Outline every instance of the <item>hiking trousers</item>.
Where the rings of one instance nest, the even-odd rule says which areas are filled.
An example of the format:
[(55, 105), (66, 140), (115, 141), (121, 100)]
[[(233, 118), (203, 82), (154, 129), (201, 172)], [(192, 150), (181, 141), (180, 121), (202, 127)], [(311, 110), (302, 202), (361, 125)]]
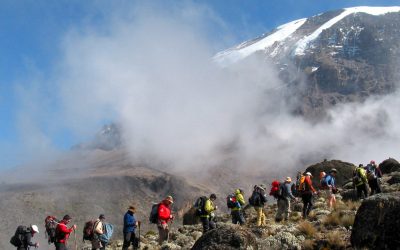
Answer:
[(302, 197), (303, 205), (303, 218), (307, 218), (309, 214), (312, 209), (313, 205), (313, 196), (311, 192), (304, 192), (301, 197)]
[(278, 199), (277, 204), (277, 208), (278, 206), (277, 212), (275, 218), (276, 221), (281, 221), (282, 219), (287, 220), (288, 220), (290, 212), (290, 202), (289, 200), (285, 198), (280, 198), (282, 199)]
[(245, 223), (245, 219), (241, 210), (232, 210), (231, 213), (232, 219), (232, 223), (234, 224), (238, 224), (243, 225)]
[(168, 224), (166, 228), (164, 228), (160, 225), (158, 226), (159, 238), (159, 242), (158, 240), (159, 245), (162, 245), (164, 241), (167, 241), (168, 243), (169, 237), (169, 231)]
[(216, 228), (215, 222), (210, 219), (209, 217), (200, 217), (200, 219), (202, 223), (203, 229), (203, 233), (207, 232), (208, 231)]
[(364, 193), (364, 198), (367, 198), (368, 196), (368, 191), (366, 183), (363, 183), (363, 184), (356, 186), (357, 194), (357, 198), (360, 199), (362, 198), (362, 194)]
[(265, 226), (266, 224), (266, 217), (264, 212), (264, 208), (262, 207), (255, 206), (254, 208), (257, 214), (257, 226)]
[(380, 184), (378, 180), (378, 178), (374, 178), (376, 179), (371, 180), (368, 182), (370, 187), (371, 191), (370, 195), (372, 195), (376, 193), (381, 193), (381, 189)]
[(56, 250), (68, 250), (67, 245), (66, 247), (65, 243), (63, 243), (57, 242), (56, 244), (55, 242)]
[[(124, 232), (124, 240), (122, 250), (127, 250), (131, 244), (133, 247), (133, 249), (137, 249), (136, 246), (136, 239), (135, 232)], [(105, 250), (105, 247), (104, 248)]]

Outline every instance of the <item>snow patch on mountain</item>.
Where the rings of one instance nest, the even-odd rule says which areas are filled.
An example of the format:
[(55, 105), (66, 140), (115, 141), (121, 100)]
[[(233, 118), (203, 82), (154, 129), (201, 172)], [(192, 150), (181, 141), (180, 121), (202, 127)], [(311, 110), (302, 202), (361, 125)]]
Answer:
[(328, 29), (341, 20), (347, 16), (351, 14), (360, 13), (360, 12), (372, 15), (383, 15), (392, 12), (400, 12), (400, 7), (377, 7), (359, 6), (361, 7), (346, 8), (342, 13), (325, 23), (316, 30), (310, 35), (305, 37), (296, 43), (294, 53), (296, 55), (305, 55), (305, 50), (311, 42), (317, 38), (322, 32), (324, 30)]
[(247, 44), (247, 42), (241, 44), (236, 47), (219, 53), (215, 56), (215, 60), (222, 65), (228, 65), (236, 62), (244, 58), (257, 51), (263, 50), (273, 45), (274, 43), (282, 41), (289, 37), (293, 33), (301, 26), (304, 24), (307, 19), (305, 18), (290, 22), (286, 24), (279, 26), (275, 32), (256, 42), (248, 46), (243, 47), (244, 44)]

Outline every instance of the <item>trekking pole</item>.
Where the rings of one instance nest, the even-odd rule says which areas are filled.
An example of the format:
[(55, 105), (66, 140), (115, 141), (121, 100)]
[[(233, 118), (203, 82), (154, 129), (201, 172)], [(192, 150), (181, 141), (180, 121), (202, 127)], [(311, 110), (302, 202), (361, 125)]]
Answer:
[(77, 246), (76, 233), (76, 229), (74, 229), (74, 240), (75, 246), (75, 250), (78, 250)]
[(141, 226), (141, 222), (139, 220), (138, 227), (139, 231), (138, 240), (138, 247), (140, 250), (140, 242), (141, 238), (140, 240), (141, 231), (140, 230)]

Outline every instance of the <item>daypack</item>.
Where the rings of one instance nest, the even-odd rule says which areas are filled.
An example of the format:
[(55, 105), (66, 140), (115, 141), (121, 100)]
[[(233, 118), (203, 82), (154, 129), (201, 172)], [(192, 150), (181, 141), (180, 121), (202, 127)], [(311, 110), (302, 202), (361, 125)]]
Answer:
[(299, 182), (298, 190), (296, 191), (302, 192), (306, 190), (306, 186), (305, 179), (306, 176), (305, 175), (301, 175)]
[(239, 204), (238, 203), (235, 195), (233, 194), (231, 194), (227, 196), (227, 207), (229, 208), (233, 208), (238, 207)]
[(321, 188), (327, 188), (328, 187), (327, 178), (329, 175), (325, 175), (320, 181)]
[(150, 223), (155, 224), (159, 223), (158, 222), (158, 209), (160, 204), (158, 202), (157, 204), (153, 204), (152, 207), (149, 218)]
[(261, 196), (260, 192), (258, 190), (254, 190), (250, 198), (249, 199), (249, 204), (253, 206), (260, 206), (262, 205)]
[(56, 242), (56, 231), (58, 220), (53, 216), (47, 216), (45, 219), (45, 227), (46, 231), (45, 233), (48, 238), (48, 243), (50, 244)]
[(361, 182), (362, 180), (360, 173), (360, 167), (358, 167), (354, 170), (353, 177), (353, 182), (355, 185)]
[(94, 236), (94, 225), (96, 221), (92, 220), (89, 221), (88, 221), (84, 224), (83, 233), (83, 241), (88, 240), (88, 241), (92, 241)]
[(280, 187), (281, 183), (279, 181), (275, 180), (276, 181), (273, 181), (271, 185), (271, 189), (269, 195), (275, 197), (273, 198), (277, 198), (281, 196), (282, 196), (282, 191)]
[(196, 216), (200, 216), (205, 214), (206, 213), (205, 208), (205, 204), (207, 200), (207, 197), (203, 196), (202, 196), (198, 198), (194, 204), (194, 208), (196, 209), (196, 213), (195, 211)]
[(31, 231), (25, 226), (21, 226), (21, 225), (17, 227), (15, 234), (11, 237), (10, 242), (13, 246), (18, 247), (22, 246), (24, 242), (26, 232), (27, 233)]
[(376, 179), (377, 177), (375, 173), (375, 167), (370, 164), (368, 164), (367, 167), (367, 176), (368, 180), (371, 180), (369, 181)]
[(99, 235), (99, 239), (100, 241), (108, 243), (110, 240), (112, 236), (114, 227), (112, 224), (107, 223), (103, 223), (103, 234)]

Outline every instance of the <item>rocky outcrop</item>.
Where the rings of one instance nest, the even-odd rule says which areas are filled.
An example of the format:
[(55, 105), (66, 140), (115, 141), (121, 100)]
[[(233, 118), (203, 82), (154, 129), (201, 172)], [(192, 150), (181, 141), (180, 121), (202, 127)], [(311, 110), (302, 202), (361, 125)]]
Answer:
[(184, 212), (183, 219), (183, 225), (195, 225), (199, 223), (200, 221), (198, 216), (196, 216), (196, 209), (193, 207), (192, 206), (185, 214)]
[(321, 171), (323, 171), (327, 173), (333, 168), (334, 168), (338, 171), (335, 180), (336, 178), (336, 184), (337, 186), (341, 186), (347, 182), (347, 180), (351, 178), (353, 174), (353, 171), (355, 167), (352, 163), (345, 162), (338, 160), (331, 160), (329, 161), (325, 160), (321, 162), (310, 166), (305, 170), (305, 172), (309, 172), (314, 176), (313, 181), (313, 185), (315, 186), (319, 186), (319, 178), (318, 178)]
[(213, 249), (217, 250), (242, 249), (258, 249), (255, 235), (247, 229), (244, 228), (237, 225), (227, 224), (221, 224), (217, 229), (209, 231), (197, 240), (192, 249), (195, 250), (209, 250)]
[(357, 212), (351, 237), (351, 245), (356, 248), (379, 249), (398, 249), (400, 245), (400, 239), (399, 235), (400, 229), (400, 192), (395, 193), (375, 195), (364, 200)]
[(383, 161), (383, 162), (379, 164), (379, 166), (382, 172), (383, 173), (385, 174), (397, 171), (400, 171), (400, 163), (396, 160), (392, 158), (390, 158)]

